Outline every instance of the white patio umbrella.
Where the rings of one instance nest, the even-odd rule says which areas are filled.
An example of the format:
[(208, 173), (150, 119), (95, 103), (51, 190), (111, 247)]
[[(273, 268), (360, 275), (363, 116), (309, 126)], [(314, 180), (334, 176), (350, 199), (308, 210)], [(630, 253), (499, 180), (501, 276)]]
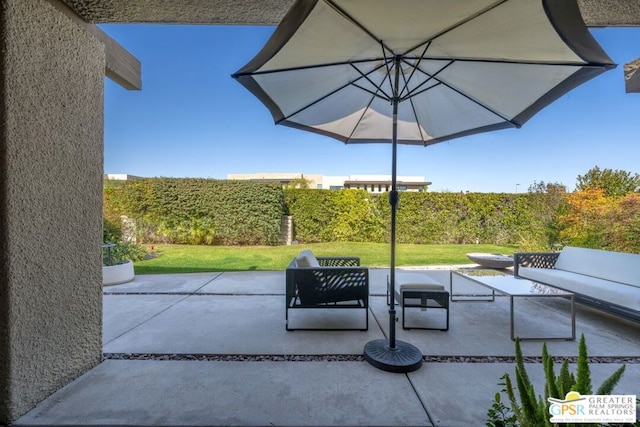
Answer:
[[(584, 24), (575, 0), (297, 0), (262, 50), (233, 76), (268, 107), (276, 123), (326, 135), (347, 143), (391, 143), (392, 187), (390, 194), (391, 214), (391, 245), (390, 294), (395, 292), (395, 221), (398, 198), (396, 183), (396, 160), (397, 144), (429, 145), (470, 134), (506, 128), (518, 128), (537, 112), (573, 88), (615, 66), (595, 41)], [(421, 367), (422, 354), (416, 347), (395, 338), (395, 302), (392, 296), (389, 312), (389, 339), (369, 341), (364, 350), (366, 360), (378, 368), (394, 372), (408, 372)]]

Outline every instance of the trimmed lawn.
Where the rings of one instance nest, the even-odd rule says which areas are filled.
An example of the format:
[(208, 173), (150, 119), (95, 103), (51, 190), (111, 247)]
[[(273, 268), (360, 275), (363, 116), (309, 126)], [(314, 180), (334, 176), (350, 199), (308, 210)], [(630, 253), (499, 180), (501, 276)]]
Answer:
[[(261, 270), (263, 271), (284, 270), (294, 257), (303, 249), (311, 249), (316, 256), (360, 256), (361, 265), (371, 267), (382, 267), (390, 265), (390, 245), (385, 243), (334, 242), (330, 243), (309, 244), (286, 246), (240, 247), (179, 245), (154, 245), (158, 257), (134, 263), (135, 274), (151, 274)], [(396, 266), (412, 266), (454, 264), (468, 264), (472, 262), (465, 255), (470, 252), (481, 252), (511, 254), (518, 248), (514, 246), (502, 246), (485, 244), (453, 245), (429, 245), (397, 244), (396, 249)]]

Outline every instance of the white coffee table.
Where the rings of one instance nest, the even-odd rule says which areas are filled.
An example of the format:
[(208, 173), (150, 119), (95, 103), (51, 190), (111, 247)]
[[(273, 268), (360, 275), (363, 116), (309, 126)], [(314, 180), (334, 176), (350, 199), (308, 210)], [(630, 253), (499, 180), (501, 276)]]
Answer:
[[(515, 341), (515, 316), (514, 299), (517, 297), (538, 298), (545, 297), (560, 297), (569, 299), (571, 307), (571, 336), (567, 337), (519, 337), (520, 340), (575, 340), (576, 335), (575, 318), (575, 296), (573, 293), (535, 282), (527, 279), (517, 278), (509, 274), (494, 270), (482, 270), (467, 269), (463, 270), (451, 270), (450, 277), (450, 293), (452, 302), (473, 301), (495, 301), (495, 292), (508, 296), (510, 299), (510, 317), (511, 339)], [(492, 299), (483, 299), (455, 298), (454, 287), (455, 279), (464, 278), (492, 290), (491, 295), (486, 295)]]

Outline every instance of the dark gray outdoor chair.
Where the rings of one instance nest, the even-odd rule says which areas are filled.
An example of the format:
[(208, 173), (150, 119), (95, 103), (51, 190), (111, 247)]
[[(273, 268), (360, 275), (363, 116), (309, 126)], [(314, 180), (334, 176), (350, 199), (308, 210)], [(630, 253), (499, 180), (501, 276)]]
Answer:
[[(368, 313), (369, 279), (368, 268), (360, 267), (359, 257), (314, 257), (309, 250), (306, 255), (302, 254), (292, 261), (286, 270), (286, 327), (288, 331), (297, 329), (308, 330), (368, 330)], [(364, 313), (365, 327), (351, 328), (289, 328), (289, 309), (310, 309), (316, 308), (347, 309), (361, 309)], [(308, 254), (313, 258), (302, 259)]]

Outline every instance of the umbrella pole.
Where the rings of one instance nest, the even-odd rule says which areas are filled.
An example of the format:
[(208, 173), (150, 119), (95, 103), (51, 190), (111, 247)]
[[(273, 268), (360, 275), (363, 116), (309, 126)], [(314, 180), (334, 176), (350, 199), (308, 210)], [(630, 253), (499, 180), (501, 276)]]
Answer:
[(395, 56), (395, 83), (392, 103), (393, 107), (392, 142), (392, 186), (389, 198), (391, 209), (391, 233), (390, 237), (391, 243), (389, 291), (390, 297), (389, 320), (389, 341), (381, 339), (371, 341), (366, 344), (364, 350), (365, 361), (382, 370), (399, 373), (413, 372), (422, 366), (422, 355), (419, 349), (408, 343), (396, 340), (395, 280), (395, 257), (396, 235), (396, 214), (399, 198), (397, 188), (397, 119), (399, 99), (399, 88), (401, 57)]
[(395, 298), (395, 274), (396, 230), (396, 215), (399, 199), (397, 188), (397, 119), (398, 101), (394, 97), (393, 106), (392, 161), (391, 190), (389, 197), (389, 201), (391, 210), (390, 247), (390, 268), (389, 291), (390, 295), (389, 318), (389, 346), (392, 350), (396, 348), (396, 321)]

